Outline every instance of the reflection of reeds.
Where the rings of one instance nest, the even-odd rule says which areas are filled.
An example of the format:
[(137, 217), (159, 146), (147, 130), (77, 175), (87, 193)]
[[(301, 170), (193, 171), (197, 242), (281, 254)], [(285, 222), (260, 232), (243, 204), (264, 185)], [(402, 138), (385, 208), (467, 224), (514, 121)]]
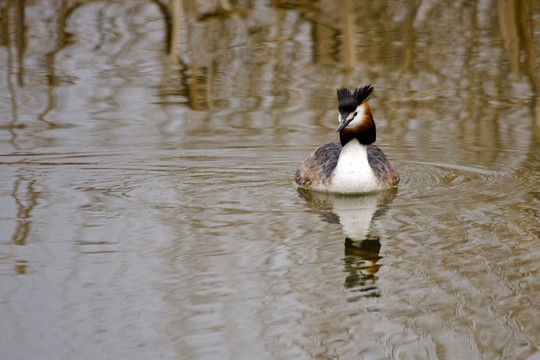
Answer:
[(31, 213), (37, 204), (38, 194), (35, 189), (35, 180), (29, 180), (19, 175), (14, 182), (11, 195), (17, 206), (17, 218), (16, 227), (12, 237), (13, 243), (17, 245), (25, 245), (26, 243), (31, 223)]
[(540, 77), (539, 72), (535, 70), (534, 44), (533, 11), (530, 0), (522, 0), (516, 1), (498, 0), (498, 17), (501, 36), (507, 53), (510, 66), (510, 71), (517, 81), (522, 81), (522, 72), (525, 74), (535, 95), (531, 107), (537, 129), (540, 132), (540, 93), (539, 95)]
[(24, 33), (25, 29), (25, 0), (20, 0), (16, 2), (16, 17), (15, 21), (16, 35), (17, 61), (18, 69), (18, 78), (17, 76), (19, 86), (24, 86), (24, 75), (23, 77), (24, 69), (23, 62), (25, 46), (25, 37)]
[[(12, 66), (13, 58), (11, 46), (10, 27), (10, 1), (3, 1), (1, 9), (0, 24), (1, 28), (0, 35), (0, 44), (6, 47), (7, 51), (7, 62), (8, 62), (6, 79), (7, 83), (7, 88), (10, 94), (11, 108), (11, 120), (9, 126), (11, 137), (10, 141), (12, 145), (16, 147), (15, 141), (16, 133), (14, 130), (17, 126), (18, 115), (17, 108), (18, 108), (16, 91), (12, 79)], [(22, 70), (19, 66), (19, 74), (18, 79), (22, 78)], [(19, 60), (20, 58), (19, 64), (22, 64), (22, 54), (18, 55)], [(17, 50), (20, 51), (22, 47), (16, 46)], [(17, 31), (21, 28), (18, 24)], [(15, 17), (19, 20), (19, 15)], [(21, 29), (24, 30), (24, 25)]]
[[(14, 13), (13, 19), (11, 7), (12, 1), (6, 0), (0, 2), (0, 46), (5, 46), (10, 53), (12, 43), (11, 38), (11, 31), (10, 26), (13, 20), (15, 31), (15, 46), (17, 57), (17, 78), (19, 86), (24, 86), (24, 53), (26, 44), (25, 35), (25, 0), (15, 1)], [(8, 62), (8, 68), (11, 68), (12, 64), (11, 57)], [(7, 56), (11, 55), (9, 52)]]
[(521, 80), (520, 64), (522, 37), (526, 32), (522, 31), (527, 28), (527, 22), (521, 24), (521, 18), (520, 13), (521, 7), (522, 1), (515, 2), (517, 1), (498, 0), (498, 17), (500, 26), (500, 30), (504, 45), (508, 54), (508, 56), (510, 67), (510, 72), (519, 80)]
[(181, 20), (183, 16), (183, 8), (181, 0), (171, 0), (172, 24), (170, 31), (170, 42), (168, 48), (170, 57), (172, 62), (177, 63), (179, 62), (178, 53), (178, 46), (180, 39)]
[[(353, 4), (351, 0), (342, 0), (339, 7), (340, 15), (340, 23), (342, 26), (343, 62), (345, 67), (348, 71), (352, 71), (356, 64), (357, 57), (355, 36), (356, 30), (354, 25), (355, 21), (355, 14)], [(355, 86), (355, 84), (347, 83), (346, 86)]]
[[(533, 20), (540, 11), (539, 5), (531, 0), (509, 1), (499, 0), (496, 8), (477, 4), (430, 2), (415, 4), (408, 2), (377, 2), (361, 4), (350, 0), (332, 1), (272, 1), (267, 6), (249, 4), (243, 9), (224, 0), (211, 2), (172, 0), (156, 0), (148, 2), (162, 13), (164, 50), (171, 60), (164, 64), (170, 67), (159, 94), (180, 94), (181, 101), (162, 100), (162, 104), (186, 105), (195, 110), (232, 107), (233, 99), (250, 99), (240, 103), (244, 110), (258, 109), (262, 106), (276, 108), (293, 106), (320, 112), (306, 119), (316, 125), (328, 105), (312, 99), (331, 98), (333, 87), (373, 82), (378, 90), (375, 97), (398, 104), (380, 107), (388, 130), (400, 136), (409, 119), (437, 118), (438, 114), (447, 114), (463, 137), (478, 137), (478, 133), (491, 133), (483, 145), (489, 149), (494, 137), (505, 138), (495, 123), (502, 110), (497, 100), (511, 94), (512, 81), (529, 84), (533, 94), (529, 106), (538, 133), (540, 128), (539, 76), (537, 71), (539, 55)], [(25, 56), (38, 56), (44, 57), (45, 72), (48, 79), (47, 100), (36, 119), (50, 127), (59, 126), (48, 115), (57, 107), (55, 87), (59, 86), (57, 56), (65, 48), (69, 38), (65, 28), (74, 10), (88, 6), (90, 2), (68, 1), (50, 3), (58, 8), (53, 18), (29, 17), (34, 21), (53, 22), (39, 25), (52, 30), (55, 40), (52, 48), (33, 48), (30, 55), (26, 47), (28, 30), (38, 26), (24, 18), (35, 4), (23, 0), (16, 2), (0, 0), (0, 43), (8, 48), (8, 74), (12, 74), (12, 61), (18, 70), (13, 72), (17, 80), (7, 79), (12, 105), (12, 122), (17, 122), (17, 87), (25, 87)], [(447, 119), (426, 123), (435, 131), (446, 131)], [(409, 132), (415, 143), (430, 145), (414, 132)], [(496, 158), (497, 153), (494, 148), (481, 155)], [(104, 31), (98, 25), (109, 20), (99, 18), (94, 32)], [(436, 112), (421, 113), (427, 107), (436, 108)], [(441, 98), (448, 98), (457, 101), (437, 101)], [(505, 52), (498, 51), (502, 42)], [(133, 6), (129, 1), (122, 6)]]
[(56, 73), (56, 66), (55, 61), (56, 55), (67, 45), (67, 34), (65, 30), (66, 22), (70, 14), (76, 9), (77, 5), (69, 7), (67, 1), (63, 1), (59, 9), (57, 18), (56, 41), (55, 47), (46, 56), (46, 60), (48, 75), (47, 103), (46, 108), (38, 115), (38, 119), (51, 127), (56, 125), (53, 121), (49, 121), (46, 117), (49, 112), (55, 108), (55, 100), (54, 89), (59, 83)]

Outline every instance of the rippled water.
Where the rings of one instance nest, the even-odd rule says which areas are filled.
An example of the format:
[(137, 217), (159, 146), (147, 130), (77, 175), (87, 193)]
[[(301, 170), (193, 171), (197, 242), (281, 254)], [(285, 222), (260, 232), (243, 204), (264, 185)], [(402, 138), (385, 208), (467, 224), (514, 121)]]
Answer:
[[(380, 2), (360, 7), (354, 1), (282, 2), (221, 2), (222, 7), (174, 0), (166, 2), (0, 2), (3, 14), (1, 43), (0, 136), (0, 350), (5, 359), (329, 359), (540, 359), (540, 117), (538, 87), (540, 8), (536, 2), (459, 2), (449, 5), (436, 2)], [(296, 166), (315, 146), (335, 140), (335, 88), (371, 83), (376, 87), (370, 102), (379, 133), (377, 142), (401, 172), (400, 188), (364, 196), (338, 196), (307, 191), (292, 184)]]

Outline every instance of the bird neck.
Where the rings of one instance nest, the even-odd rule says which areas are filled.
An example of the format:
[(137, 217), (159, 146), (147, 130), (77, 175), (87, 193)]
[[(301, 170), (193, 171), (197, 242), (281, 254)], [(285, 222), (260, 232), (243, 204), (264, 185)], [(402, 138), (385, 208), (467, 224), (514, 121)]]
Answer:
[(364, 102), (364, 112), (362, 120), (356, 126), (352, 127), (346, 127), (340, 131), (340, 141), (342, 146), (345, 146), (349, 141), (353, 139), (357, 139), (360, 143), (364, 145), (368, 145), (374, 143), (376, 139), (376, 129), (375, 125), (369, 106)]

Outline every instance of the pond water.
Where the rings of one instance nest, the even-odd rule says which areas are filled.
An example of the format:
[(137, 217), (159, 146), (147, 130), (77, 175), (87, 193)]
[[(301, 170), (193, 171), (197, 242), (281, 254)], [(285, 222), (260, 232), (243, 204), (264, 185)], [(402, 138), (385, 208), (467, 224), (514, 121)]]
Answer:
[[(0, 82), (0, 349), (5, 359), (540, 359), (540, 3), (533, 1), (426, 2), (382, 1), (361, 5), (354, 1), (191, 1), (19, 1), (1, 0)], [(333, 196), (295, 188), (294, 169), (315, 146), (336, 140), (336, 87), (374, 84), (375, 90), (370, 102), (378, 132), (377, 143), (397, 167), (402, 179), (397, 189), (365, 196)]]

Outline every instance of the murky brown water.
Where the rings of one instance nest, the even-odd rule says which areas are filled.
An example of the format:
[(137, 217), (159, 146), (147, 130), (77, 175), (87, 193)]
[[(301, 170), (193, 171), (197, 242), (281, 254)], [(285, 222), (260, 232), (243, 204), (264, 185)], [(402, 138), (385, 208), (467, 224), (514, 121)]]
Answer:
[[(214, 8), (203, 1), (35, 2), (0, 1), (0, 83), (0, 350), (5, 359), (540, 359), (540, 3), (533, 1), (428, 2), (380, 1), (361, 5), (354, 1), (231, 1), (231, 9)], [(316, 145), (335, 140), (336, 103), (335, 88), (371, 83), (376, 89), (370, 102), (378, 129), (378, 143), (401, 172), (399, 190), (358, 197), (332, 196), (299, 190), (292, 184), (296, 166)]]

